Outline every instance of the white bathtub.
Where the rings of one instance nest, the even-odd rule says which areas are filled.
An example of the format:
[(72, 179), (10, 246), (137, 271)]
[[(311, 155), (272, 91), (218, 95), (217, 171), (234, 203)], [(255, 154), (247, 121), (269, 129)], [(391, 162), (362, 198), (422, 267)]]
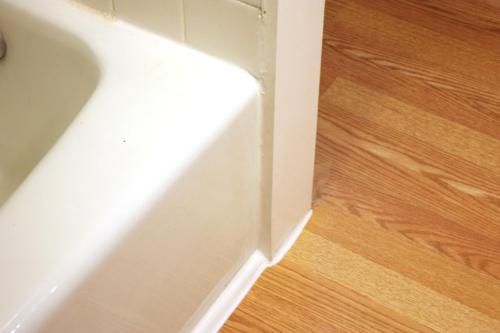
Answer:
[(97, 86), (99, 70), (89, 49), (82, 43), (69, 34), (61, 32), (1, 3), (1, 21), (2, 32), (8, 36), (9, 44), (9, 56), (0, 63), (0, 205), (7, 199), (53, 144), (82, 108)]
[(241, 69), (110, 18), (97, 15), (65, 0), (0, 0), (0, 26), (8, 45), (8, 54), (0, 65), (0, 332), (173, 332), (192, 329), (228, 281), (257, 248), (259, 183), (259, 140), (260, 86), (254, 78)]

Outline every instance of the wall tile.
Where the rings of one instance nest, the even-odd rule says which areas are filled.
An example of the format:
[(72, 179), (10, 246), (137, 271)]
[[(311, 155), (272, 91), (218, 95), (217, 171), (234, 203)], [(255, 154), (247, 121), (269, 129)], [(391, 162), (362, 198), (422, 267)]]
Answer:
[(115, 0), (115, 5), (116, 15), (121, 18), (132, 23), (145, 28), (153, 32), (179, 40), (183, 40), (184, 33), (183, 10), (182, 0), (145, 0), (141, 1), (135, 0)]
[(111, 0), (76, 0), (81, 3), (105, 13), (109, 13), (115, 15), (119, 18), (149, 30), (155, 33), (185, 42), (193, 47), (233, 63), (249, 71), (254, 75), (258, 75), (259, 44), (258, 40), (261, 29), (260, 12), (261, 0)]
[(185, 24), (186, 29), (185, 34), (187, 43), (208, 53), (222, 58), (242, 67), (254, 74), (258, 74), (259, 43), (258, 43), (260, 27), (260, 9), (248, 5), (239, 1), (233, 0), (184, 0)]

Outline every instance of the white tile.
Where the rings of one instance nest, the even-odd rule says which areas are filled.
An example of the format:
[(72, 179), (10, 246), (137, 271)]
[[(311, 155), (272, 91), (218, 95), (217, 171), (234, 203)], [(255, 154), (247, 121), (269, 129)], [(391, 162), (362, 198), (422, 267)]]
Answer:
[(191, 45), (213, 55), (217, 56), (240, 66), (254, 74), (258, 74), (258, 63), (259, 49), (258, 45), (260, 26), (260, 9), (248, 5), (236, 0), (184, 0), (185, 10), (186, 41)]
[(135, 0), (115, 0), (115, 5), (116, 15), (122, 19), (145, 28), (153, 32), (179, 40), (183, 40), (184, 31), (183, 14), (183, 9), (182, 0), (145, 0), (141, 1)]

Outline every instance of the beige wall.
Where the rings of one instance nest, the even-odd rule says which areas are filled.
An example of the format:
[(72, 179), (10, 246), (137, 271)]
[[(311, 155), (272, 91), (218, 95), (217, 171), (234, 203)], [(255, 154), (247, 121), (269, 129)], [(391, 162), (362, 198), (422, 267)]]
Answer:
[(270, 237), (272, 257), (277, 253), (292, 231), (305, 217), (311, 208), (316, 128), (318, 104), (324, 5), (324, 0), (280, 0), (277, 10), (277, 30), (273, 128), (271, 232)]

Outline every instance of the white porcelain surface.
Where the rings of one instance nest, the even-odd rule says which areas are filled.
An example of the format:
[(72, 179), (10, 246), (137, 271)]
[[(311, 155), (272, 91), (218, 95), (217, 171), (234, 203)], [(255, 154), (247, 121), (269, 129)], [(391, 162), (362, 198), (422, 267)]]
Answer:
[[(86, 70), (82, 73), (51, 66), (18, 68), (13, 70), (45, 71), (44, 75), (68, 84), (57, 88), (60, 95), (75, 91), (73, 76), (78, 76), (82, 83), (91, 83), (98, 76), (98, 84), (91, 96), (82, 86), (80, 112), (71, 111), (62, 126), (69, 126), (31, 173), (0, 208), (0, 328), (2, 332), (112, 332), (160, 332), (180, 330), (213, 299), (256, 248), (257, 201), (259, 188), (259, 86), (255, 79), (243, 70), (121, 22), (101, 17), (63, 0), (1, 0), (0, 5), (0, 28), (28, 20), (34, 21), (33, 45), (41, 45), (40, 61), (51, 49), (64, 59), (66, 53), (72, 58), (62, 60)], [(26, 126), (18, 125), (30, 133), (36, 133), (29, 123), (49, 116), (44, 108), (35, 118), (23, 116)], [(25, 85), (26, 90), (42, 89), (38, 80), (32, 80), (35, 86)], [(37, 35), (49, 34), (53, 40), (46, 43)], [(37, 53), (33, 52), (31, 60), (37, 65)], [(100, 70), (93, 70), (92, 57)], [(51, 22), (55, 27), (51, 27), (39, 20)], [(54, 99), (53, 93), (47, 93), (47, 99)], [(51, 116), (49, 124), (59, 120)], [(2, 15), (12, 15), (12, 21)]]
[(108, 14), (112, 14), (113, 12), (113, 0), (69, 0), (72, 1), (78, 1), (83, 4), (99, 11), (101, 11)]
[(72, 36), (18, 11), (10, 9), (0, 2), (0, 29), (6, 37), (8, 45), (8, 56), (0, 62), (0, 206), (19, 185), (54, 143), (85, 104), (96, 88), (100, 74), (92, 54), (87, 47)]

